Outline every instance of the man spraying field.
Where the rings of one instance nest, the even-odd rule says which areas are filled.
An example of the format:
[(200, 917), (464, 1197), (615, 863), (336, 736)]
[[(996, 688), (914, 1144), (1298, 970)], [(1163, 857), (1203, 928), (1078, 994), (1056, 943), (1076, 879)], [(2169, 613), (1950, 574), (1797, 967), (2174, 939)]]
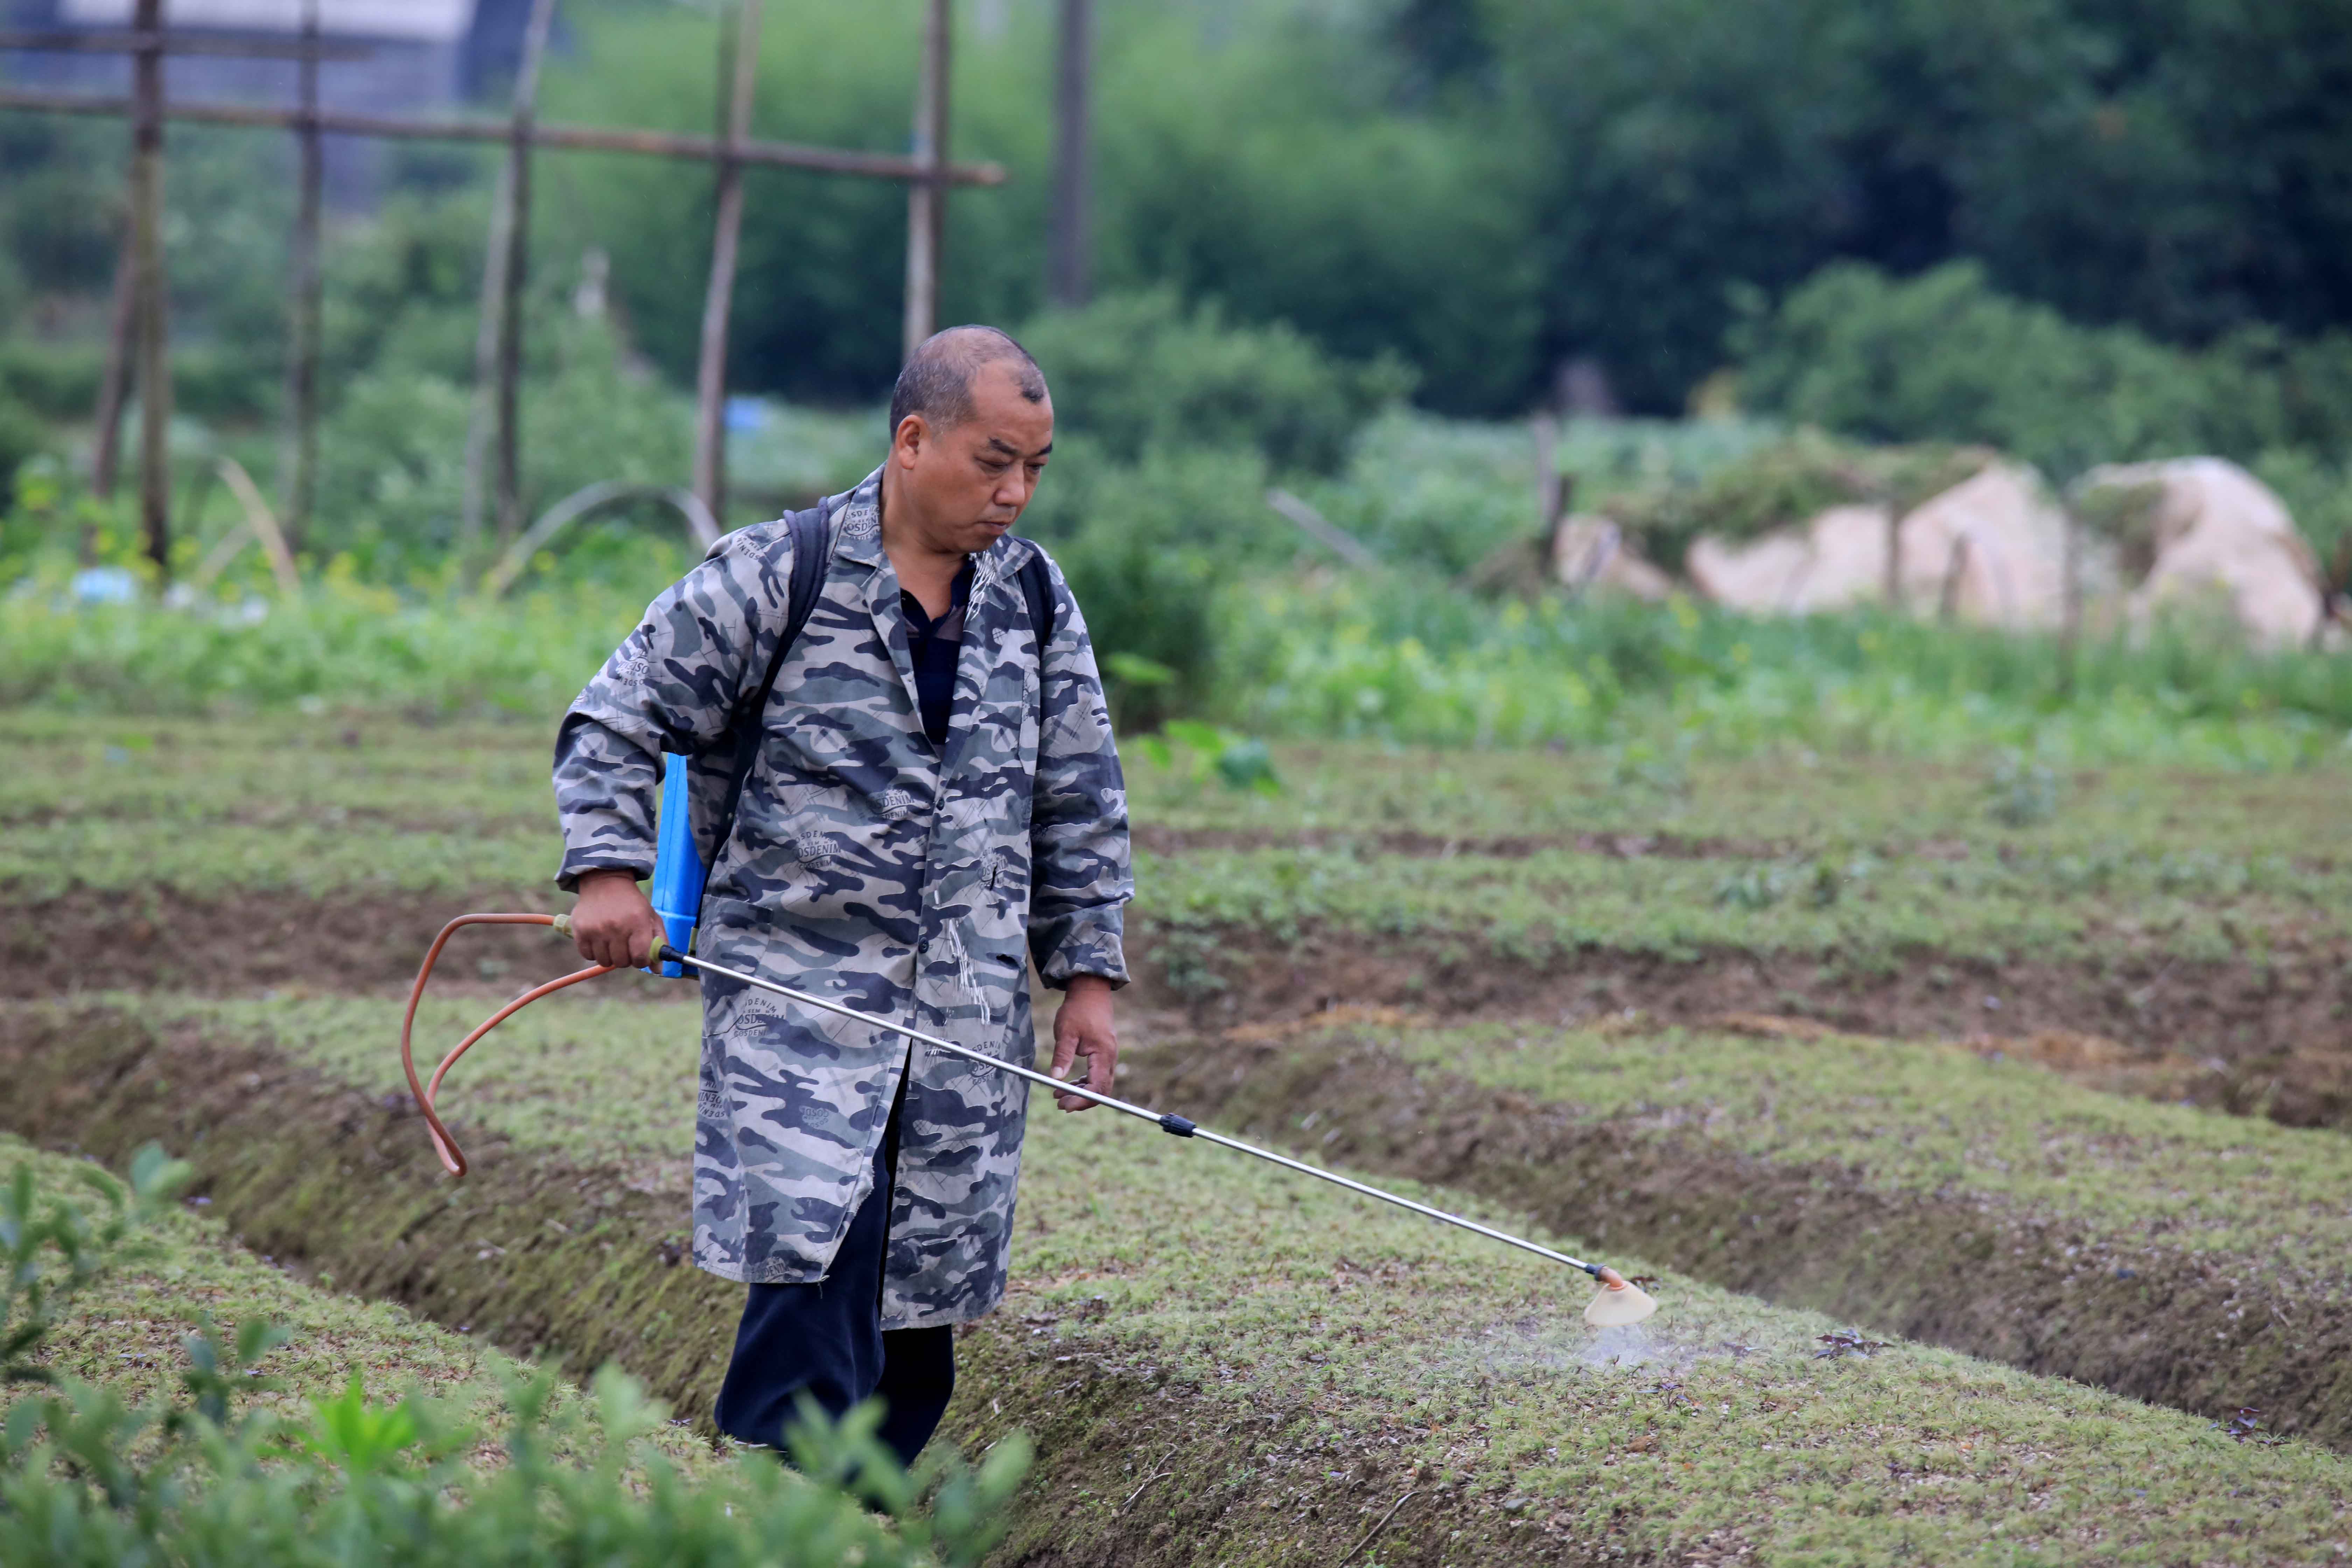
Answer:
[[(646, 965), (666, 931), (637, 882), (654, 868), (663, 753), (691, 758), (691, 818), (709, 863), (695, 953), (912, 1026), (992, 1057), (1026, 1064), (1032, 1047), (1027, 966), (1068, 994), (1055, 1016), (1053, 1070), (1108, 1093), (1118, 1059), (1110, 992), (1126, 982), (1121, 915), (1132, 891), (1125, 795), (1100, 679), (1078, 605), (1044, 551), (1010, 532), (1034, 492), (1053, 446), (1053, 409), (1042, 373), (1013, 339), (986, 327), (961, 327), (931, 337), (906, 365), (893, 393), (890, 453), (874, 475), (808, 514), (733, 532), (655, 604), (565, 715), (552, 772), (566, 847), (558, 882), (579, 895), (571, 923), (580, 953), (598, 964)], [(1022, 1081), (866, 1025), (783, 1005), (736, 981), (707, 975), (694, 1177), (694, 1261), (749, 1290), (715, 1416), (725, 1433), (775, 1447), (803, 1393), (835, 1415), (872, 1394), (887, 1402), (882, 1438), (909, 1461), (936, 1428), (953, 1385), (952, 1326), (990, 1311), (1003, 1292), (1026, 1098)], [(788, 606), (797, 539), (822, 541), (824, 576), (795, 637)]]

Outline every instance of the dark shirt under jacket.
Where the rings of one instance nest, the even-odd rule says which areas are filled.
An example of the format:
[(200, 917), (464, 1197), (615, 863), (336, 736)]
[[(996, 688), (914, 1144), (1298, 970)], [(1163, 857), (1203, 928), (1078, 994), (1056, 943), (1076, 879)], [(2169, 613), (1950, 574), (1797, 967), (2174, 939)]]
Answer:
[(968, 557), (952, 582), (950, 605), (938, 620), (930, 619), (914, 593), (902, 589), (900, 605), (908, 621), (909, 647), (923, 727), (935, 747), (944, 748), (951, 713), (957, 668), (973, 569)]

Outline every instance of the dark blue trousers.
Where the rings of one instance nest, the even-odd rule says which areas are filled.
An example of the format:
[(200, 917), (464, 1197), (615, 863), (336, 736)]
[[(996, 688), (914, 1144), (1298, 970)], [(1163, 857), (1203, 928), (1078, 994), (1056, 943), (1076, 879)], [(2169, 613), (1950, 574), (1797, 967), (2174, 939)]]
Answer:
[(877, 1436), (910, 1466), (943, 1415), (954, 1385), (953, 1329), (947, 1326), (883, 1331), (879, 1323), (899, 1106), (893, 1105), (890, 1124), (877, 1153), (874, 1185), (853, 1220), (826, 1279), (813, 1284), (751, 1284), (731, 1360), (714, 1409), (715, 1425), (730, 1436), (782, 1449), (802, 1393), (835, 1418), (869, 1397), (879, 1396), (887, 1409)]

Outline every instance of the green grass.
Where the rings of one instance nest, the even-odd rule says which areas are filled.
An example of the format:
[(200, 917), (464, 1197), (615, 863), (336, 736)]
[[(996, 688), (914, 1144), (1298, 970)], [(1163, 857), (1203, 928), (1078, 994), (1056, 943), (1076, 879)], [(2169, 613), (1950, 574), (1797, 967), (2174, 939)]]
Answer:
[(1404, 938), (1468, 936), (1506, 955), (1539, 963), (1582, 947), (1689, 957), (1712, 949), (1831, 958), (1844, 965), (1888, 964), (1919, 951), (1999, 964), (2015, 959), (2078, 960), (2106, 948), (2221, 962), (2352, 931), (2336, 877), (2297, 881), (2285, 898), (2247, 894), (2211, 903), (2120, 888), (2104, 895), (2058, 892), (2053, 881), (1994, 863), (1875, 862), (1864, 854), (1767, 860), (1629, 860), (1559, 851), (1506, 858), (1461, 854), (1443, 859), (1277, 849), (1139, 858), (1139, 910), (1154, 920), (1253, 929), (1286, 941), (1314, 927)]
[[(1139, 914), (1163, 922), (1234, 924), (1287, 936), (1313, 925), (1362, 932), (1477, 939), (1536, 961), (1581, 944), (1675, 954), (1709, 948), (1818, 954), (1874, 964), (1918, 949), (1987, 959), (2116, 952), (2259, 960), (2274, 948), (2338, 942), (2352, 924), (2352, 857), (2335, 853), (2345, 776), (2336, 770), (2247, 777), (2136, 766), (2002, 781), (2000, 763), (1936, 766), (1842, 758), (1749, 764), (1628, 752), (1441, 753), (1357, 743), (1278, 748), (1282, 793), (1270, 796), (1198, 781), (1185, 753), (1166, 767), (1131, 757), (1133, 811), (1149, 849), (1139, 857)], [(323, 899), (385, 889), (547, 897), (559, 847), (546, 781), (548, 735), (525, 726), (424, 727), (385, 721), (82, 721), (19, 713), (0, 721), (0, 741), (20, 764), (0, 805), (0, 885), (35, 900), (78, 887), (107, 892), (284, 890)]]
[[(1546, 1266), (1288, 1184), (1255, 1166), (1219, 1169), (1188, 1152), (1134, 1150), (1132, 1132), (1098, 1124), (1043, 1127), (1032, 1163), (1022, 1266), (1046, 1308), (1096, 1314), (1065, 1336), (1178, 1367), (1217, 1386), (1235, 1411), (1303, 1405), (1342, 1466), (1365, 1441), (1395, 1436), (1399, 1458), (1427, 1467), (1439, 1510), (1508, 1509), (1637, 1550), (1689, 1551), (1721, 1531), (1779, 1563), (2161, 1561), (2186, 1549), (2219, 1562), (2319, 1550), (2346, 1528), (2348, 1470), (2341, 1459), (2290, 1446), (2252, 1455), (2194, 1419), (1909, 1344), (1864, 1361), (1815, 1359), (1816, 1338), (1834, 1325), (1670, 1278), (1661, 1288), (1670, 1305), (1639, 1342), (1647, 1363), (1611, 1365), (1574, 1315), (1585, 1292)], [(1222, 1479), (1226, 1513), (1282, 1514), (1281, 1474), (1254, 1468)], [(1072, 1184), (1057, 1162), (1096, 1178)]]
[(1724, 757), (1794, 750), (1952, 760), (1993, 747), (2020, 748), (2078, 766), (2132, 761), (2263, 772), (2342, 760), (2352, 724), (2352, 660), (2322, 652), (2257, 658), (2228, 641), (2170, 632), (2147, 639), (2085, 638), (2070, 664), (2053, 637), (1942, 626), (1867, 612), (1796, 619), (1753, 618), (1701, 607), (1679, 596), (1662, 607), (1607, 599), (1494, 605), (1402, 574), (1255, 584), (1227, 603), (1219, 706), (1234, 720), (1275, 733), (1482, 748), (1498, 745), (1688, 742)]
[[(454, 1116), (541, 1146), (564, 1147), (574, 1161), (639, 1165), (652, 1159), (654, 1175), (682, 1180), (694, 1127), (694, 1096), (676, 1092), (695, 1075), (700, 1047), (701, 1011), (691, 984), (678, 984), (672, 1002), (632, 1003), (586, 994), (587, 986), (537, 1004), (499, 1028), (453, 1068), (442, 1093)], [(402, 1004), (384, 999), (323, 996), (214, 1001), (122, 994), (110, 999), (156, 1020), (186, 1023), (236, 1039), (267, 1039), (296, 1059), (349, 1083), (407, 1094), (396, 1051)], [(421, 1077), (492, 1008), (481, 999), (428, 995), (419, 1007), (413, 1039)]]
[(2243, 858), (2341, 858), (2331, 840), (2352, 774), (2336, 768), (2260, 775), (2144, 764), (2051, 769), (2047, 815), (2017, 826), (2004, 816), (2003, 770), (2012, 758), (1998, 749), (1950, 762), (1898, 761), (1797, 749), (1765, 758), (1718, 758), (1696, 746), (1501, 749), (1475, 752), (1371, 742), (1297, 742), (1275, 748), (1284, 789), (1269, 796), (1195, 780), (1185, 755), (1168, 770), (1129, 759), (1132, 806), (1139, 824), (1174, 830), (1231, 829), (1347, 838), (1405, 832), (1469, 840), (1595, 832), (1672, 834), (1681, 838), (1798, 847), (1848, 845), (1893, 852), (1956, 843), (1998, 854), (2198, 851)]
[[(1227, 588), (1200, 629), (1203, 715), (1294, 738), (1361, 738), (1455, 747), (1696, 743), (1720, 756), (1753, 756), (1792, 749), (1950, 760), (1993, 747), (2022, 748), (2079, 765), (2133, 761), (2263, 772), (2342, 761), (2352, 727), (2352, 659), (2312, 652), (2258, 658), (2229, 645), (2168, 634), (2145, 645), (2104, 639), (2083, 647), (2068, 682), (2052, 640), (1899, 622), (1867, 614), (1799, 621), (1751, 620), (1676, 600), (1667, 606), (1593, 602), (1487, 603), (1411, 568), (1339, 582), (1275, 577)], [(297, 599), (168, 608), (68, 608), (59, 570), (0, 601), (0, 704), (106, 717), (318, 710), (553, 720), (667, 582), (640, 565), (604, 581), (537, 577), (529, 591), (499, 605), (394, 591), (333, 574)], [(1105, 650), (1122, 650), (1117, 605), (1102, 611)]]
[(2059, 1221), (2077, 1222), (2116, 1248), (2158, 1239), (2169, 1249), (2259, 1258), (2265, 1268), (2286, 1263), (2343, 1290), (2352, 1288), (2352, 1141), (2330, 1131), (2299, 1130), (2078, 1088), (2030, 1063), (1987, 1059), (1966, 1048), (1851, 1037), (1759, 1038), (1687, 1030), (1559, 1029), (1520, 1022), (1446, 1028), (1354, 1029), (1353, 1034), (1419, 1067), (1542, 1100), (1580, 1122), (1607, 1121), (1699, 1142), (1775, 1164), (1840, 1169), (1868, 1188), (1965, 1202), (1990, 1200)]
[[(241, 1246), (197, 1197), (144, 1235), (136, 1252), (79, 1297), (47, 1338), (35, 1361), (53, 1373), (107, 1387), (128, 1402), (180, 1396), (180, 1376), (189, 1364), (182, 1342), (205, 1315), (225, 1331), (257, 1317), (284, 1327), (289, 1337), (261, 1363), (269, 1386), (247, 1396), (251, 1405), (300, 1419), (313, 1402), (340, 1397), (356, 1376), (371, 1403), (387, 1404), (418, 1393), (480, 1428), (497, 1431), (513, 1364), (497, 1350), (390, 1303), (338, 1294), (331, 1275), (309, 1278)], [(0, 1131), (0, 1175), (29, 1163), (38, 1194), (89, 1204), (89, 1194), (73, 1176), (78, 1161)], [(689, 1474), (713, 1472), (722, 1462), (710, 1446), (675, 1426), (655, 1434), (654, 1446)], [(557, 1402), (594, 1429), (595, 1404), (563, 1384)], [(478, 1466), (503, 1462), (496, 1442), (485, 1440), (473, 1454)]]
[(37, 899), (77, 886), (117, 891), (162, 885), (196, 893), (237, 889), (293, 890), (317, 896), (381, 888), (460, 892), (496, 888), (547, 888), (561, 850), (547, 776), (552, 733), (521, 726), (445, 730), (383, 721), (356, 727), (333, 720), (222, 725), (126, 721), (106, 724), (17, 715), (5, 724), (10, 749), (22, 762), (0, 806), (0, 882)]
[[(976, 1447), (1108, 1367), (1137, 1391), (1122, 1421), (1162, 1409), (1149, 1389), (1183, 1390), (1184, 1440), (1150, 1455), (1103, 1448), (1069, 1468), (1046, 1516), (1065, 1543), (1179, 1521), (1203, 1561), (1279, 1562), (1305, 1539), (1341, 1551), (1363, 1526), (1352, 1510), (1415, 1489), (1436, 1541), (1462, 1527), (1490, 1560), (1524, 1531), (1664, 1555), (1695, 1550), (1718, 1531), (1780, 1563), (2268, 1562), (2325, 1554), (2352, 1529), (2352, 1463), (2307, 1443), (2238, 1443), (2197, 1418), (1910, 1343), (1864, 1359), (1816, 1357), (1830, 1319), (1770, 1308), (1670, 1275), (1658, 1287), (1666, 1309), (1644, 1334), (1598, 1346), (1574, 1316), (1586, 1293), (1581, 1277), (1198, 1144), (1181, 1144), (1104, 1115), (1040, 1113), (1031, 1127), (1011, 1300), (976, 1351), (1005, 1383), (967, 1386), (958, 1427)], [(693, 1066), (691, 1006), (631, 1008), (545, 1004), (455, 1075), (445, 1103), (469, 1125), (510, 1135), (501, 1158), (572, 1161), (583, 1148), (674, 1160), (682, 1152)], [(375, 1096), (398, 1083), (385, 1006), (304, 1002), (220, 1009), (151, 999), (144, 1005), (236, 1033), (259, 1026), (292, 1056)], [(1165, 1474), (1132, 1517), (1118, 1511), (1140, 1480)], [(1524, 1226), (1508, 1208), (1467, 1204), (1491, 1221)], [(1460, 1195), (1412, 1188), (1449, 1205)]]

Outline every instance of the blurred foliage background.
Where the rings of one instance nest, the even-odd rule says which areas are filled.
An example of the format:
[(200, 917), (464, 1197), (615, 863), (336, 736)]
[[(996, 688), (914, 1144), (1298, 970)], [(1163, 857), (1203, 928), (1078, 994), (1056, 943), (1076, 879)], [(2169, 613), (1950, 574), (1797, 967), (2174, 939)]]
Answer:
[[(1525, 738), (1590, 733), (1612, 692), (1742, 675), (1878, 637), (1881, 660), (1915, 648), (1913, 689), (2034, 707), (2087, 701), (2078, 672), (2030, 682), (1967, 638), (1705, 626), (1538, 599), (1509, 611), (1477, 591), (1477, 569), (1535, 527), (1535, 461), (1517, 418), (1570, 405), (1560, 456), (1582, 504), (1616, 499), (1666, 565), (1701, 529), (1731, 535), (1838, 496), (1823, 472), (1872, 471), (1898, 491), (1971, 444), (2037, 463), (2059, 485), (2097, 462), (2210, 452), (2249, 465), (2286, 500), (2326, 562), (2352, 547), (2352, 19), (2340, 0), (1098, 0), (1092, 237), (1096, 301), (1076, 311), (1043, 307), (1055, 6), (1049, 0), (959, 0), (953, 146), (1013, 177), (951, 198), (942, 319), (1013, 327), (1053, 377), (1064, 438), (1026, 530), (1047, 542), (1076, 581), (1109, 658), (1129, 723), (1194, 712), (1265, 725)], [(119, 232), (123, 133), (118, 125), (0, 113), (0, 583), (14, 582), (0, 700), (228, 701), (209, 676), (149, 661), (55, 608), (78, 565), (133, 558), (126, 517), (80, 489)], [(306, 545), (321, 593), (387, 595), (401, 614), (492, 616), (447, 607), (494, 152), (395, 149), (381, 201), (331, 233), (320, 521)], [(609, 154), (537, 159), (525, 398), (525, 509), (534, 514), (582, 484), (680, 481), (701, 301), (711, 181), (700, 170)], [(745, 523), (854, 481), (877, 455), (897, 355), (906, 203), (884, 183), (754, 169), (749, 193), (730, 384), (748, 402), (730, 438)], [(238, 514), (202, 476), (216, 456), (276, 471), (291, 153), (285, 137), (175, 127), (168, 185), (184, 549), (199, 554)], [(905, 146), (917, 51), (916, 0), (810, 0), (772, 8), (761, 40), (756, 133), (893, 152)], [(583, 630), (526, 679), (362, 679), (338, 654), (341, 686), (232, 660), (248, 700), (362, 689), (535, 710), (690, 553), (672, 515), (625, 507), (525, 577)], [(719, 16), (679, 0), (572, 0), (541, 94), (549, 119), (708, 131)], [(2279, 674), (2291, 661), (2117, 649), (2136, 690), (2242, 717), (2250, 710), (2352, 723), (2339, 674)], [(1338, 563), (1268, 510), (1281, 485), (1374, 552), (1390, 576), (1340, 583)], [(1479, 719), (1459, 657), (1527, 690), (1549, 681), (1549, 718)], [(227, 605), (260, 580), (257, 555), (220, 579)], [(356, 605), (314, 607), (326, 647)]]
[[(1104, 291), (1163, 287), (1249, 323), (1284, 322), (1339, 356), (1413, 366), (1421, 405), (1446, 414), (1513, 415), (1543, 395), (1562, 359), (1588, 354), (1605, 367), (1628, 412), (1671, 415), (1727, 356), (1726, 331), (1838, 262), (1903, 279), (1967, 258), (1985, 291), (2192, 351), (2257, 327), (2293, 341), (2323, 338), (2352, 318), (2352, 29), (2336, 0), (1778, 0), (1761, 10), (1687, 0), (1102, 0), (1098, 23), (1096, 274)], [(791, 172), (753, 171), (734, 373), (744, 389), (833, 403), (876, 399), (894, 372), (905, 202), (896, 186)], [(1041, 304), (1054, 7), (1043, 0), (966, 0), (956, 53), (954, 142), (961, 154), (1002, 161), (1014, 178), (953, 201), (945, 316), (1025, 321)], [(675, 381), (691, 366), (707, 254), (709, 181), (653, 160), (559, 154), (543, 159), (538, 253), (556, 274), (591, 245), (605, 251), (633, 344)], [(179, 305), (194, 342), (273, 370), (289, 195), (285, 139), (192, 129), (173, 133), (172, 255)], [(0, 117), (0, 313), (103, 292), (119, 226), (120, 129), (20, 114)], [(888, 150), (903, 146), (913, 83), (913, 0), (811, 0), (769, 19), (754, 130), (764, 136)], [(715, 19), (676, 0), (571, 0), (567, 47), (544, 88), (550, 117), (705, 131), (712, 112)], [(350, 307), (359, 274), (414, 302), (466, 305), (480, 233), (481, 156), (416, 148), (394, 155), (401, 198), (343, 247), (335, 297)], [(344, 310), (343, 368), (424, 321), (357, 307)]]

